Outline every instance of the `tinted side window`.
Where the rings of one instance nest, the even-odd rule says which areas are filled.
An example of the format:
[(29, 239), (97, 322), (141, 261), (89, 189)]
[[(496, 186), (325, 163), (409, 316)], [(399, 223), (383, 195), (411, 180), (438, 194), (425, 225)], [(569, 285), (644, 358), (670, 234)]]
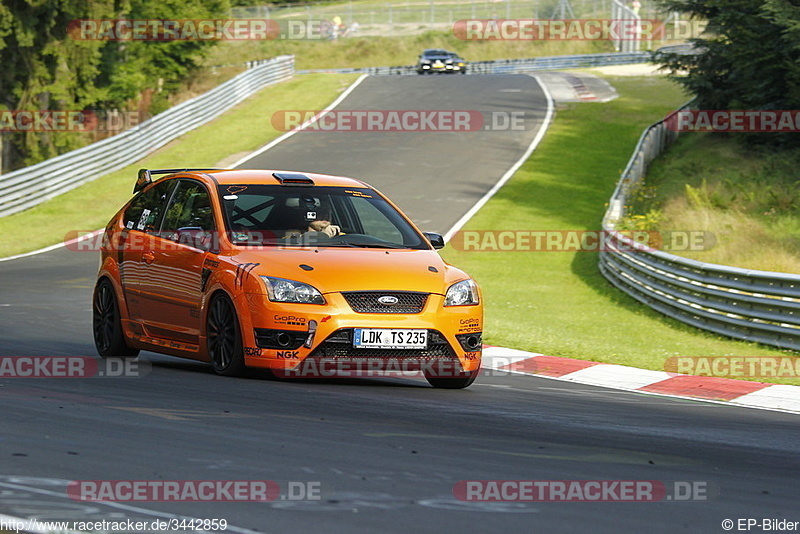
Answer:
[(173, 194), (171, 202), (165, 216), (162, 232), (167, 237), (181, 229), (189, 229), (211, 231), (215, 229), (211, 200), (205, 187), (198, 182), (183, 180), (179, 183), (177, 191)]
[(175, 179), (164, 182), (158, 183), (140, 194), (134, 199), (125, 212), (124, 221), (126, 228), (151, 233), (156, 233), (159, 229), (166, 204), (176, 183)]
[(404, 243), (404, 237), (399, 229), (372, 203), (365, 198), (352, 197), (350, 200), (354, 209), (357, 213), (364, 233), (365, 234), (377, 237), (385, 241), (397, 243)]

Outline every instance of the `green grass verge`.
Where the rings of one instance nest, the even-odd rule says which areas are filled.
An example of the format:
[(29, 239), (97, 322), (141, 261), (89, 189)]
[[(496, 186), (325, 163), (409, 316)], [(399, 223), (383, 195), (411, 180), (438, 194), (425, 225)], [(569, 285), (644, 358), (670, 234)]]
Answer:
[[(598, 272), (598, 254), (591, 252), (467, 252), (444, 248), (445, 259), (469, 272), (482, 285), (486, 306), (485, 343), (556, 355), (663, 371), (666, 359), (673, 356), (774, 356), (788, 354), (756, 345), (722, 338), (669, 319), (643, 306), (609, 284)], [(675, 85), (662, 77), (617, 77), (610, 80), (620, 93), (620, 98), (609, 103), (571, 104), (559, 110), (545, 138), (531, 157), (487, 205), (466, 225), (466, 230), (598, 230), (608, 200), (644, 127), (661, 118), (687, 99)], [(800, 384), (800, 380), (780, 378), (779, 383)]]
[(152, 168), (193, 167), (224, 167), (280, 135), (271, 125), (270, 118), (275, 111), (285, 109), (321, 109), (331, 102), (356, 79), (357, 75), (320, 75), (304, 76), (266, 88), (215, 120), (182, 136), (141, 161), (89, 183), (24, 212), (0, 218), (0, 257), (32, 251), (62, 241), (70, 231), (90, 231), (103, 227), (117, 210), (131, 197), (137, 170), (142, 167)]
[(704, 133), (687, 133), (663, 157), (658, 159), (648, 172), (647, 185), (639, 191), (633, 210), (660, 231), (685, 230), (711, 232), (715, 237), (714, 247), (701, 250), (675, 252), (680, 255), (701, 261), (745, 268), (792, 273), (800, 273), (800, 180), (796, 171), (800, 164), (800, 150), (771, 151), (744, 146), (735, 135)]

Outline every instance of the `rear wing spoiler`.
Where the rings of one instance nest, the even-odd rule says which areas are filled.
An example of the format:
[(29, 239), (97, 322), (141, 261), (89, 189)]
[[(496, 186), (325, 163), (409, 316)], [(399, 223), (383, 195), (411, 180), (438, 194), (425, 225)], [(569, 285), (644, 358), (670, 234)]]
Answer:
[(189, 168), (167, 169), (154, 169), (152, 170), (143, 168), (138, 171), (136, 183), (133, 190), (134, 194), (140, 191), (153, 182), (152, 176), (158, 174), (172, 174), (180, 172), (205, 171), (214, 170), (221, 170), (223, 169), (207, 168)]

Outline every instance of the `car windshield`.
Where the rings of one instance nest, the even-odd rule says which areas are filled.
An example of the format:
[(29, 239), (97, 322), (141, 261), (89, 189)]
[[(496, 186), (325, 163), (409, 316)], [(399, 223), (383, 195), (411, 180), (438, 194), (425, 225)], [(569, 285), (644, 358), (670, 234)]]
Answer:
[(374, 191), (368, 188), (314, 187), (271, 185), (243, 185), (220, 185), (219, 189), (225, 215), (228, 234), (234, 244), (242, 246), (266, 245), (296, 246), (430, 249), (429, 243), (400, 213)]

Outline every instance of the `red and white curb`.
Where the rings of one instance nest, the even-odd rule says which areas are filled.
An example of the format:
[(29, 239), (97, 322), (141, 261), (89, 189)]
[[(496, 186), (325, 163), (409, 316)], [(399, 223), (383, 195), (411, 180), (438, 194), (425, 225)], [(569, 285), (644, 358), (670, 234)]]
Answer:
[(795, 413), (800, 413), (800, 386), (782, 385), (725, 378), (686, 375), (561, 357), (557, 357), (500, 347), (485, 346), (483, 352), (483, 368), (523, 375), (536, 376), (590, 385), (657, 395), (702, 400), (762, 409)]

